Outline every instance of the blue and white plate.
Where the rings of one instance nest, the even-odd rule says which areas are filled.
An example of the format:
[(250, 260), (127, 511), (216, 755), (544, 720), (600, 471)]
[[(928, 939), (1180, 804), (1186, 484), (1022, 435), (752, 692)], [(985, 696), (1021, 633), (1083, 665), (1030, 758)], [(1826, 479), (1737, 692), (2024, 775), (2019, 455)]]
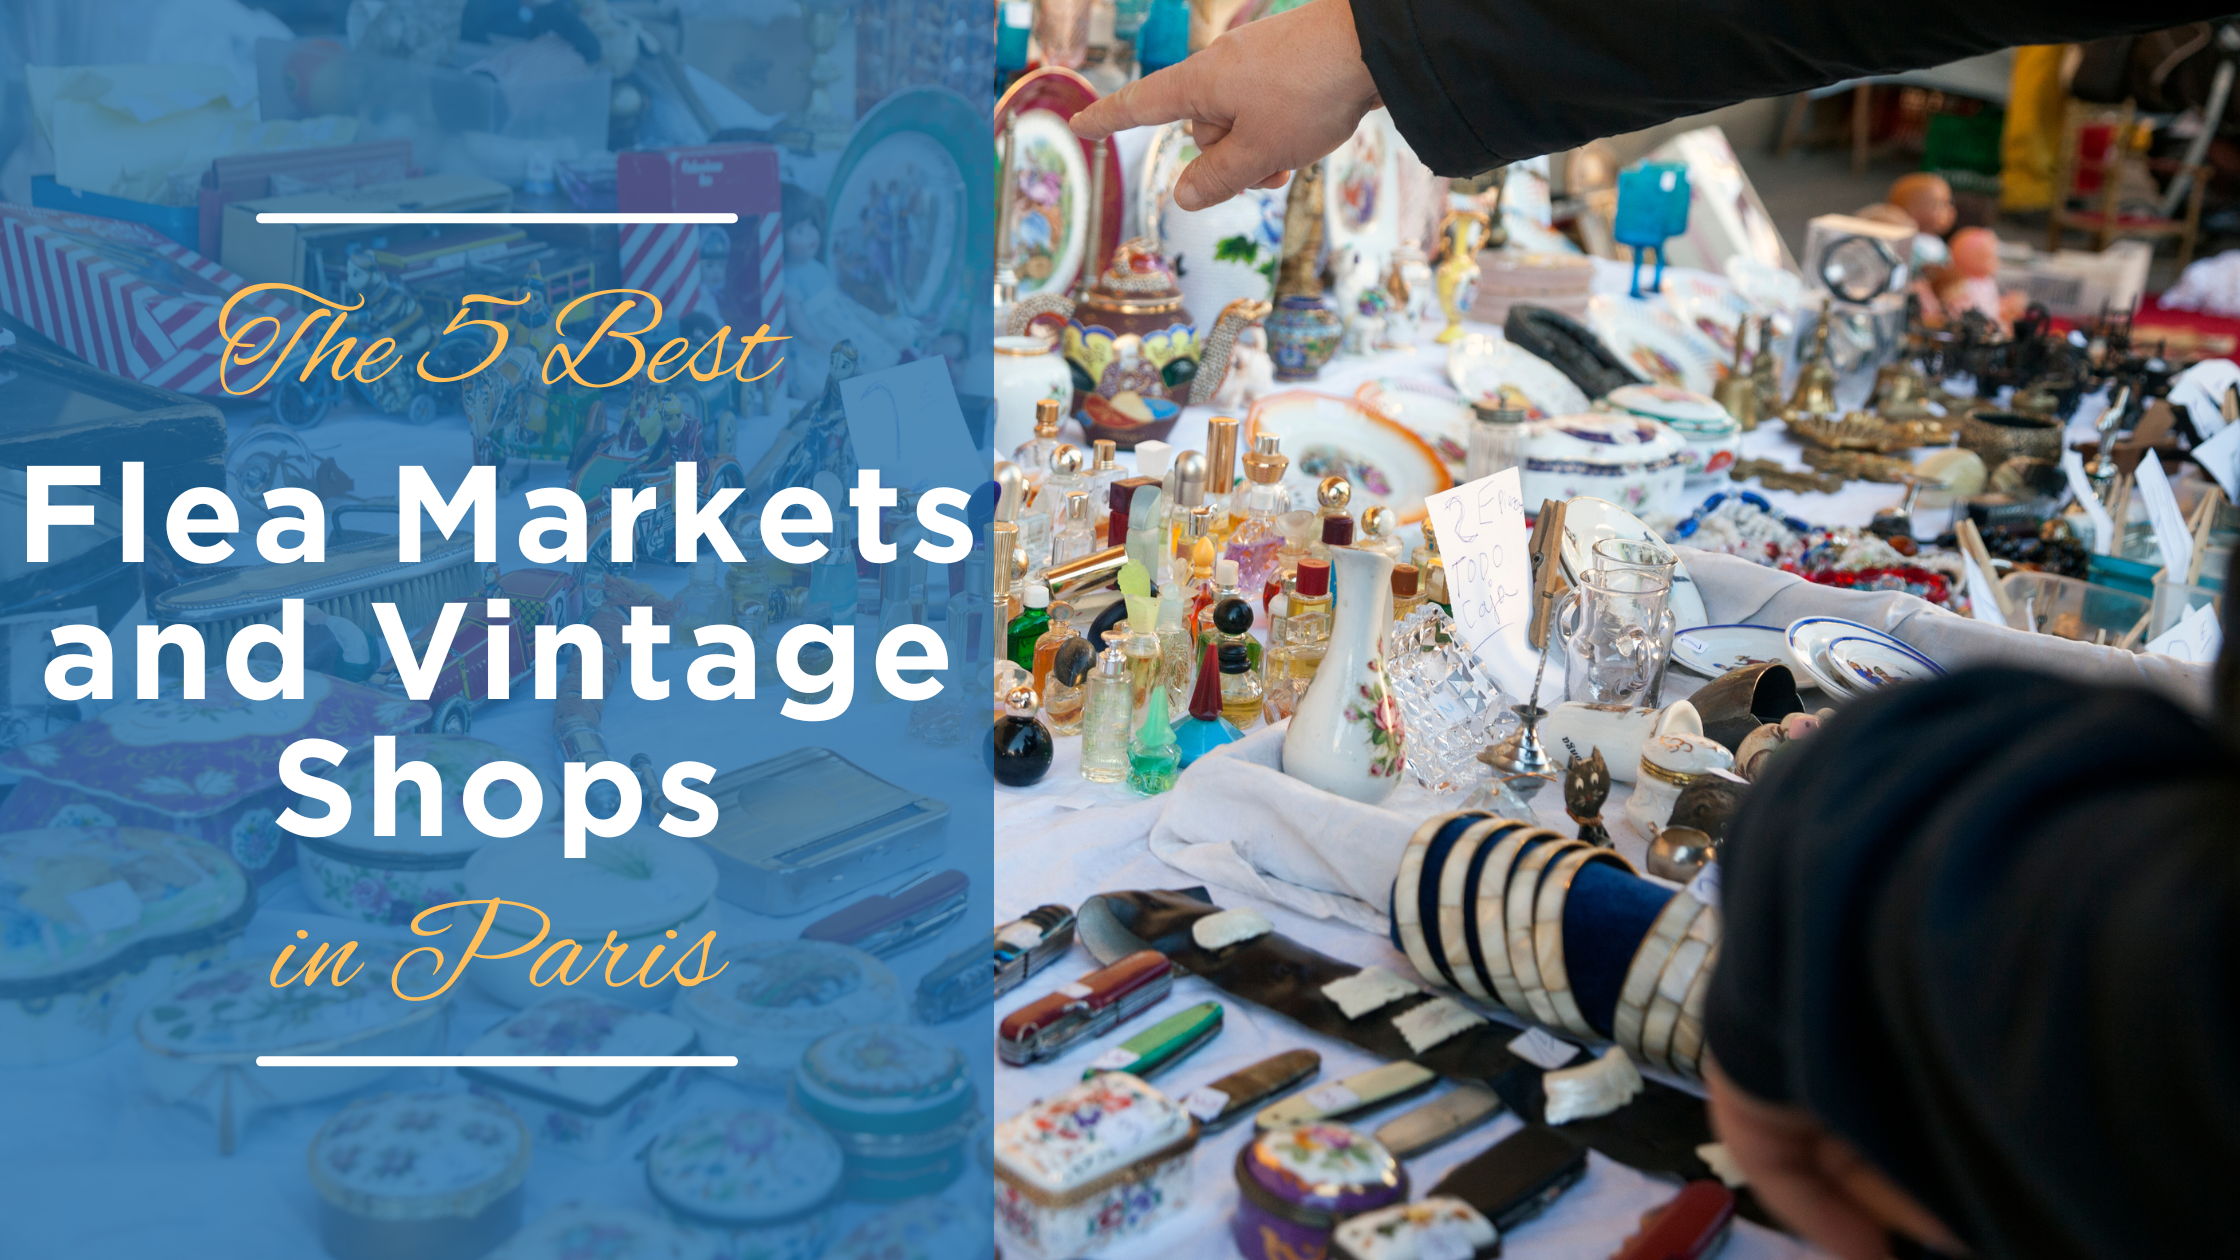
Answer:
[(1854, 697), (1891, 683), (1943, 676), (1942, 668), (1910, 646), (1885, 633), (1853, 621), (1831, 617), (1803, 617), (1791, 623), (1784, 636), (1795, 664), (1823, 691), (1834, 697)]
[(1673, 644), (1671, 662), (1692, 673), (1714, 679), (1734, 670), (1756, 664), (1771, 662), (1795, 667), (1784, 633), (1778, 628), (1749, 624), (1702, 625), (1677, 631)]

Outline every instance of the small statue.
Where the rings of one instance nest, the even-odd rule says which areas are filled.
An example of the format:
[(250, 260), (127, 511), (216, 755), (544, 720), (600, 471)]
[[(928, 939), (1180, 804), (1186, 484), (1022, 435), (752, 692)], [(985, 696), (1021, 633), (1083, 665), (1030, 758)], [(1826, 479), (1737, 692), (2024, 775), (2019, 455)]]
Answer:
[(1444, 242), (1435, 276), (1439, 301), (1447, 323), (1435, 340), (1442, 344), (1449, 344), (1462, 338), (1462, 316), (1473, 304), (1480, 271), (1476, 256), (1490, 228), (1489, 217), (1480, 211), (1456, 210), (1448, 212), (1442, 221), (1440, 230)]
[(1601, 809), (1609, 793), (1611, 782), (1606, 763), (1599, 749), (1595, 746), (1589, 757), (1583, 759), (1574, 753), (1569, 757), (1564, 780), (1565, 809), (1578, 826), (1578, 839), (1594, 845), (1612, 848), (1612, 840), (1601, 818)]
[(1274, 291), (1277, 299), (1295, 296), (1313, 298), (1322, 296), (1322, 286), (1320, 277), (1324, 210), (1322, 168), (1319, 162), (1294, 172), (1287, 197), (1279, 267)]
[(1756, 407), (1760, 420), (1780, 416), (1783, 408), (1781, 389), (1782, 362), (1775, 349), (1775, 334), (1772, 317), (1760, 318), (1758, 343), (1750, 368), (1751, 384), (1757, 396)]

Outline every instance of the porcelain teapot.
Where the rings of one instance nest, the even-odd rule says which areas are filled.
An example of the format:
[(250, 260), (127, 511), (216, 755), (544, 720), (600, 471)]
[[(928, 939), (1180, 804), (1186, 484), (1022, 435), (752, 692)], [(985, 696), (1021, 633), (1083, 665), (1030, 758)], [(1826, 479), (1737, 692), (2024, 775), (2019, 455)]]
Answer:
[(1059, 344), (1073, 377), (1075, 408), (1090, 394), (1110, 398), (1127, 391), (1184, 405), (1207, 403), (1223, 381), (1238, 331), (1265, 318), (1270, 304), (1245, 298), (1228, 303), (1208, 333), (1200, 337), (1170, 267), (1151, 238), (1138, 238), (1118, 245), (1104, 271), (1079, 300), (1055, 292), (1032, 295), (1013, 308), (1007, 333), (1025, 335), (1039, 323), (1064, 322)]

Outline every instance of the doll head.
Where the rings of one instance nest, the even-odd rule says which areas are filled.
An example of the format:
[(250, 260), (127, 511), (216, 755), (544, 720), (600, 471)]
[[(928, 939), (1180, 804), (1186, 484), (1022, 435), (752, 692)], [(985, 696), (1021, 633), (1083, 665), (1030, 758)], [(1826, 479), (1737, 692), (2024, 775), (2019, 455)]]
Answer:
[(1953, 267), (1964, 277), (1970, 279), (1987, 279), (1996, 275), (1998, 261), (1998, 238), (1989, 228), (1971, 227), (1955, 233), (1950, 242)]
[(1916, 223), (1920, 231), (1941, 237), (1952, 231), (1956, 216), (1950, 185), (1943, 177), (1928, 172), (1916, 172), (1901, 177), (1892, 184), (1888, 194), (1888, 202), (1904, 210)]

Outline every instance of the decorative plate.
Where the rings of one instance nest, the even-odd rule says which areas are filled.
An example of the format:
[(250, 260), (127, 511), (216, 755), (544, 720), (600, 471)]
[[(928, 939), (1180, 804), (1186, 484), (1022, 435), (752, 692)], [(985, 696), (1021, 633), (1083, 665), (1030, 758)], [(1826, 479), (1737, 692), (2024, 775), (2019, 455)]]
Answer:
[(1904, 681), (1923, 681), (1943, 676), (1946, 671), (1910, 648), (1896, 647), (1880, 639), (1846, 636), (1828, 642), (1824, 659), (1838, 670), (1841, 679), (1861, 692)]
[[(1841, 698), (1862, 694), (1868, 689), (1908, 677), (1922, 678), (1942, 675), (1941, 668), (1911, 647), (1889, 635), (1859, 623), (1832, 617), (1803, 617), (1791, 623), (1784, 634), (1793, 659), (1822, 690)], [(1844, 648), (1847, 659), (1871, 666), (1864, 675), (1831, 659), (1831, 650), (1838, 641), (1848, 639), (1860, 641)], [(1891, 668), (1892, 678), (1867, 681), (1875, 668), (1889, 668), (1885, 663), (1897, 658), (1908, 660), (1912, 674), (1899, 674)], [(1886, 651), (1869, 656), (1865, 643), (1880, 645)]]
[[(993, 257), (994, 179), (989, 160), (987, 117), (955, 93), (935, 88), (914, 88), (889, 97), (858, 123), (840, 157), (826, 196), (825, 262), (839, 288), (875, 312), (901, 313), (930, 328), (967, 329), (975, 306), (988, 300), (965, 283), (971, 260)], [(892, 247), (904, 238), (913, 244), (907, 251)]]
[(1402, 377), (1379, 377), (1363, 383), (1355, 393), (1356, 400), (1373, 412), (1412, 431), (1433, 447), (1452, 469), (1460, 470), (1466, 464), (1468, 436), (1474, 413), (1473, 408), (1450, 387), (1434, 380)]
[(1777, 628), (1743, 623), (1700, 626), (1677, 631), (1672, 651), (1672, 662), (1691, 673), (1714, 679), (1739, 668), (1769, 662), (1795, 667), (1783, 631)]
[[(1013, 175), (1007, 192), (1011, 199), (1014, 264), (1021, 298), (1044, 292), (1065, 293), (1071, 289), (1083, 265), (1094, 185), (1091, 168), (1096, 144), (1076, 138), (1067, 125), (1071, 118), (1099, 98), (1095, 87), (1074, 70), (1052, 66), (1035, 70), (1017, 80), (997, 103), (994, 120), (999, 168), (1002, 131), (1010, 117), (1017, 115)], [(1108, 255), (1122, 238), (1124, 190), (1117, 145), (1106, 143), (1105, 192), (1099, 259)]]
[(1345, 475), (1352, 483), (1355, 514), (1375, 504), (1390, 507), (1405, 525), (1419, 521), (1426, 515), (1425, 497), (1455, 484), (1438, 452), (1409, 429), (1381, 416), (1357, 400), (1294, 389), (1261, 398), (1248, 413), (1243, 441), (1245, 450), (1259, 431), (1278, 434), (1290, 463), (1286, 475), (1295, 502), (1312, 502), (1318, 481), (1331, 474)]
[(1449, 379), (1467, 402), (1495, 402), (1506, 394), (1525, 403), (1531, 420), (1586, 411), (1590, 402), (1580, 390), (1554, 366), (1494, 333), (1470, 333), (1449, 348), (1447, 370)]
[(1627, 365), (1653, 382), (1681, 387), (1701, 394), (1710, 395), (1720, 377), (1720, 366), (1715, 346), (1681, 325), (1668, 311), (1647, 301), (1597, 294), (1588, 304), (1587, 322), (1596, 335)]
[[(1608, 538), (1655, 541), (1670, 548), (1671, 543), (1632, 514), (1617, 505), (1598, 499), (1581, 497), (1568, 500), (1565, 508), (1561, 560), (1566, 578), (1575, 581), (1578, 573), (1591, 569), (1593, 544)], [(1678, 624), (1701, 626), (1709, 620), (1701, 594), (1682, 559), (1675, 566), (1670, 606)]]
[(1723, 362), (1732, 363), (1736, 328), (1741, 319), (1756, 314), (1752, 304), (1735, 291), (1732, 285), (1722, 278), (1690, 270), (1673, 270), (1666, 273), (1662, 296), (1665, 306), (1680, 322), (1710, 343), (1718, 352)]

